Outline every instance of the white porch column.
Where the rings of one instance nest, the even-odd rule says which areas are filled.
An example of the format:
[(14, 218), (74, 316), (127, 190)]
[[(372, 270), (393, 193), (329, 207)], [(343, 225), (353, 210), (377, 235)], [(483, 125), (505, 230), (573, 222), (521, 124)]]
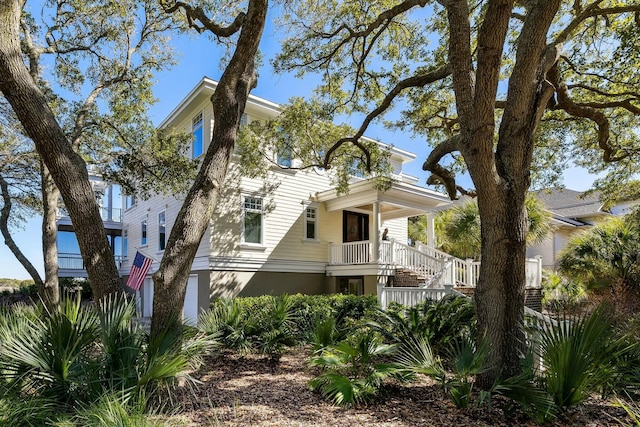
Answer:
[(369, 233), (373, 236), (372, 243), (372, 262), (377, 263), (379, 259), (380, 237), (380, 212), (379, 201), (373, 201), (373, 227), (374, 233)]
[(432, 248), (435, 248), (436, 243), (435, 240), (435, 221), (434, 223), (435, 214), (432, 212), (428, 212), (426, 213), (427, 223), (427, 245)]

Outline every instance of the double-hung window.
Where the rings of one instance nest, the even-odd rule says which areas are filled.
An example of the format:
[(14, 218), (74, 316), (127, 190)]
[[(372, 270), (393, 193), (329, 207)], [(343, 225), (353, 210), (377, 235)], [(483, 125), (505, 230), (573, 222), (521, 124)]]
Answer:
[(195, 159), (199, 157), (203, 154), (204, 149), (203, 130), (203, 113), (199, 112), (192, 120), (192, 132), (193, 136), (192, 151), (192, 158)]
[(306, 208), (305, 213), (305, 225), (304, 230), (305, 233), (304, 238), (308, 240), (317, 240), (317, 208), (312, 206)]
[(256, 244), (263, 244), (263, 200), (260, 198), (245, 196), (244, 198), (243, 215), (243, 243)]
[(166, 242), (166, 215), (164, 211), (158, 214), (158, 231), (159, 239), (158, 250), (162, 252), (165, 248)]
[(141, 223), (141, 243), (140, 241), (141, 246), (143, 246), (147, 245), (147, 220), (143, 220)]

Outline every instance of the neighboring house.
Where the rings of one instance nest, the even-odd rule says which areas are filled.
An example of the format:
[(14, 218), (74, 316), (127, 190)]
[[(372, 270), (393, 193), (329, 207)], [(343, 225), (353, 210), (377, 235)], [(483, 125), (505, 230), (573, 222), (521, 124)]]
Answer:
[[(89, 167), (89, 178), (98, 203), (104, 225), (117, 265), (122, 261), (122, 254), (127, 252), (123, 246), (122, 231), (123, 227), (122, 220), (122, 195), (119, 186), (105, 182), (95, 170)], [(84, 267), (78, 243), (71, 220), (62, 207), (58, 212), (57, 227), (57, 237), (59, 277), (80, 278), (87, 278), (87, 273)]]
[[(201, 309), (209, 307), (211, 297), (223, 296), (295, 293), (318, 294), (339, 292), (352, 293), (375, 293), (378, 282), (387, 283), (396, 273), (396, 265), (423, 264), (421, 253), (407, 245), (407, 217), (428, 213), (450, 202), (445, 195), (416, 185), (418, 179), (403, 173), (403, 165), (415, 159), (415, 155), (397, 148), (385, 146), (389, 150), (394, 180), (389, 190), (382, 192), (376, 189), (370, 180), (354, 177), (346, 194), (338, 194), (331, 184), (329, 173), (321, 169), (293, 170), (275, 165), (296, 166), (296, 159), (273, 157), (276, 161), (265, 179), (252, 179), (240, 175), (237, 157), (233, 159), (226, 182), (192, 265), (187, 288), (184, 316), (193, 321)], [(136, 250), (155, 259), (149, 274), (156, 271), (174, 221), (182, 203), (182, 195), (169, 197), (155, 196), (148, 200), (131, 200), (124, 211), (123, 240), (127, 248), (120, 272), (127, 276)], [(163, 129), (173, 128), (193, 133), (194, 139), (187, 153), (195, 159), (206, 152), (211, 138), (213, 121), (210, 98), (216, 86), (216, 82), (205, 77), (160, 125)], [(247, 122), (272, 118), (279, 114), (279, 105), (250, 95), (243, 120)], [(141, 306), (144, 316), (151, 316), (153, 285), (149, 275), (141, 291)], [(381, 240), (381, 233), (388, 228), (387, 240)]]
[(529, 247), (527, 251), (527, 257), (541, 256), (544, 269), (555, 269), (559, 254), (567, 245), (569, 240), (576, 234), (611, 216), (624, 215), (633, 203), (623, 203), (616, 205), (609, 209), (605, 209), (598, 192), (587, 194), (573, 190), (556, 188), (535, 191), (536, 196), (552, 214), (552, 230), (546, 240), (541, 244)]

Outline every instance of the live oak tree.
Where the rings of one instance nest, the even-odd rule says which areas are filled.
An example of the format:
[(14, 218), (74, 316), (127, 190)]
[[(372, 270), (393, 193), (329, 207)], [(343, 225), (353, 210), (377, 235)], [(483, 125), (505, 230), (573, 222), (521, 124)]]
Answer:
[[(122, 164), (123, 150), (144, 147), (159, 139), (146, 116), (146, 109), (152, 101), (152, 73), (171, 64), (171, 52), (165, 45), (166, 32), (174, 27), (171, 19), (153, 1), (135, 1), (106, 4), (92, 1), (74, 2), (61, 1), (43, 4), (37, 19), (30, 12), (26, 2), (7, 0), (0, 3), (0, 20), (4, 27), (0, 40), (0, 90), (11, 105), (27, 135), (33, 140), (42, 160), (43, 247), (45, 266), (45, 291), (42, 296), (46, 302), (55, 305), (58, 298), (56, 228), (58, 199), (61, 194), (74, 225), (86, 269), (97, 297), (120, 290), (118, 273), (104, 229), (94, 193), (89, 183), (86, 161), (103, 166), (105, 171)], [(190, 170), (175, 157), (170, 164), (179, 170)], [(44, 75), (43, 68), (51, 67), (51, 75)], [(49, 80), (56, 82), (56, 94), (49, 84)]]
[(432, 174), (428, 182), (441, 184), (452, 198), (465, 191), (456, 182), (455, 168), (463, 163), (474, 182), (481, 222), (482, 263), (475, 298), (480, 336), (486, 336), (491, 345), (493, 368), (479, 378), (483, 386), (490, 386), (499, 375), (510, 376), (518, 372), (525, 341), (521, 326), (523, 321), (527, 221), (524, 201), (530, 185), (534, 152), (548, 160), (563, 160), (561, 142), (588, 146), (606, 162), (619, 161), (636, 153), (638, 121), (638, 83), (637, 62), (640, 4), (632, 1), (600, 0), (483, 0), (418, 0), (365, 2), (304, 0), (289, 4), (283, 20), (290, 34), (274, 64), (282, 71), (317, 72), (324, 80), (317, 93), (334, 103), (335, 111), (364, 115), (361, 132), (395, 106), (403, 112), (396, 124), (415, 133), (434, 147), (422, 166)]

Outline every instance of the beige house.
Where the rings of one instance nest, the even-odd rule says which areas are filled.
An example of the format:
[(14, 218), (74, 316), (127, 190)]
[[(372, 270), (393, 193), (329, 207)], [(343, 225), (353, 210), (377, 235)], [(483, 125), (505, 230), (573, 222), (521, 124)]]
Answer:
[(622, 203), (606, 210), (600, 200), (600, 194), (596, 192), (586, 195), (580, 191), (558, 188), (553, 188), (536, 191), (536, 196), (552, 214), (552, 223), (553, 229), (546, 240), (541, 244), (529, 247), (527, 251), (527, 257), (541, 256), (543, 268), (555, 270), (559, 254), (567, 245), (570, 239), (578, 233), (588, 229), (595, 224), (612, 216), (624, 215), (634, 203)]
[[(418, 179), (403, 173), (403, 165), (415, 159), (415, 154), (390, 146), (384, 146), (390, 153), (394, 182), (386, 192), (378, 191), (369, 180), (353, 177), (347, 194), (338, 194), (332, 186), (328, 172), (323, 170), (291, 170), (276, 164), (295, 165), (296, 159), (277, 159), (264, 180), (241, 176), (235, 160), (231, 166), (225, 187), (191, 268), (184, 311), (185, 318), (192, 321), (216, 296), (253, 295), (288, 293), (375, 293), (377, 283), (389, 283), (400, 268), (438, 270), (442, 261), (407, 245), (407, 217), (431, 213), (449, 202), (447, 196), (417, 185)], [(123, 216), (123, 260), (120, 273), (127, 276), (136, 250), (156, 260), (149, 273), (156, 271), (174, 220), (181, 205), (181, 196), (168, 197), (156, 196), (144, 201), (127, 196)], [(162, 123), (161, 128), (174, 128), (193, 133), (194, 140), (187, 153), (195, 159), (206, 152), (212, 133), (212, 115), (210, 97), (216, 86), (215, 82), (205, 77), (184, 99)], [(246, 108), (246, 121), (261, 120), (276, 116), (280, 110), (279, 105), (251, 95)], [(141, 289), (141, 308), (144, 316), (151, 316), (153, 285), (149, 276)]]

